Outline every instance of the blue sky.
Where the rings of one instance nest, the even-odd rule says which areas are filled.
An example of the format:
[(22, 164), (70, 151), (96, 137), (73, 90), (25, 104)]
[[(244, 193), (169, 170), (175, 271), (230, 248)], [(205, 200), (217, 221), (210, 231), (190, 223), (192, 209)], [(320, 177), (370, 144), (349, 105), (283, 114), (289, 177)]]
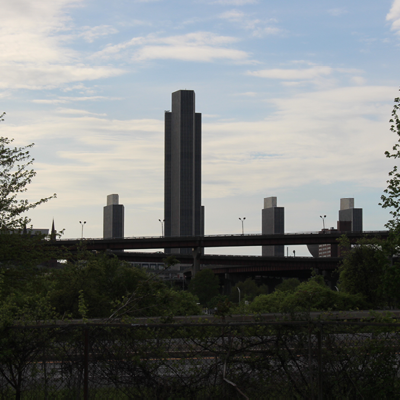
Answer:
[[(2, 5), (0, 57), (0, 97), (7, 119), (1, 124), (2, 136), (13, 137), (17, 146), (34, 142), (35, 168), (38, 174), (26, 195), (32, 201), (55, 192), (58, 198), (30, 213), (34, 227), (50, 227), (53, 216), (58, 229), (64, 228), (66, 238), (80, 237), (79, 220), (86, 220), (85, 237), (102, 237), (102, 210), (108, 194), (118, 193), (126, 214), (125, 236), (161, 235), (159, 219), (163, 217), (163, 113), (171, 108), (171, 92), (189, 88), (196, 92), (196, 108), (203, 116), (203, 203), (206, 207), (206, 234), (241, 233), (240, 217), (246, 217), (245, 230), (248, 234), (261, 231), (261, 210), (264, 197), (278, 196), (278, 205), (285, 207), (286, 232), (315, 231), (322, 227), (320, 215), (327, 215), (327, 226), (336, 226), (340, 197), (354, 197), (356, 206), (364, 209), (364, 230), (383, 229), (389, 214), (377, 205), (393, 162), (384, 158), (384, 151), (391, 148), (397, 138), (390, 131), (388, 122), (400, 82), (400, 0), (307, 1), (215, 0), (104, 1), (74, 0), (14, 0)], [(236, 249), (235, 252), (260, 254), (260, 249)]]

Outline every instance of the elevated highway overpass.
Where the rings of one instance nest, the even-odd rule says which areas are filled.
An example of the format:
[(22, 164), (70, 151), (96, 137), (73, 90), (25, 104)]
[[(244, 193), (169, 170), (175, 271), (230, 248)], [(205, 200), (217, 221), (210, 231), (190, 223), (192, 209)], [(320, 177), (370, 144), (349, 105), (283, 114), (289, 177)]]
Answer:
[(345, 233), (348, 238), (353, 243), (362, 238), (379, 238), (384, 239), (388, 237), (388, 231), (369, 231), (367, 232), (331, 232), (322, 234), (318, 232), (287, 234), (261, 235), (218, 235), (187, 237), (141, 237), (114, 239), (82, 239), (58, 240), (50, 244), (58, 246), (64, 246), (73, 250), (83, 243), (88, 250), (106, 251), (111, 250), (121, 259), (134, 262), (156, 262), (161, 263), (164, 257), (171, 255), (160, 252), (144, 253), (128, 250), (145, 250), (165, 248), (193, 248), (193, 255), (174, 254), (182, 264), (193, 264), (193, 274), (200, 269), (200, 265), (211, 267), (218, 276), (247, 275), (262, 275), (266, 274), (280, 276), (309, 276), (311, 268), (329, 273), (338, 267), (340, 258), (286, 257), (273, 257), (222, 255), (204, 255), (201, 249), (211, 247), (230, 247), (276, 245), (337, 244), (337, 239)]
[(354, 243), (361, 238), (371, 237), (378, 237), (384, 239), (388, 237), (388, 231), (367, 231), (365, 232), (331, 232), (322, 234), (318, 232), (263, 235), (259, 234), (249, 235), (219, 235), (197, 236), (169, 237), (138, 237), (114, 239), (65, 239), (52, 242), (52, 245), (69, 247), (69, 248), (78, 246), (83, 241), (88, 250), (138, 250), (168, 248), (191, 248), (228, 247), (255, 246), (280, 245), (334, 244), (337, 243), (337, 239), (344, 234), (349, 238), (350, 242)]

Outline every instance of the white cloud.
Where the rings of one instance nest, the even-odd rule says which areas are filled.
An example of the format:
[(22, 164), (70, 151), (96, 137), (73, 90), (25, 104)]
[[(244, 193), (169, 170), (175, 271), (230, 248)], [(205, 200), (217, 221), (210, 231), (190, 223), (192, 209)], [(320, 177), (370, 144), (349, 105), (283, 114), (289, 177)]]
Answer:
[(237, 25), (240, 25), (244, 29), (251, 31), (254, 36), (258, 37), (262, 37), (266, 35), (275, 35), (281, 33), (282, 29), (270, 25), (277, 23), (276, 19), (262, 20), (258, 19), (244, 13), (244, 12), (236, 10), (231, 10), (221, 14), (219, 18), (227, 20)]
[(246, 74), (258, 77), (275, 79), (288, 80), (309, 80), (317, 78), (322, 76), (326, 76), (331, 74), (333, 70), (331, 67), (323, 66), (316, 66), (311, 68), (305, 69), (267, 69), (256, 71), (250, 71)]
[(361, 70), (352, 68), (334, 68), (327, 66), (319, 66), (309, 62), (303, 60), (291, 62), (295, 64), (313, 65), (309, 68), (285, 69), (267, 69), (255, 71), (248, 71), (247, 74), (253, 76), (264, 78), (282, 80), (282, 85), (290, 87), (306, 85), (310, 83), (326, 88), (337, 86), (337, 79), (333, 77), (334, 73), (351, 75), (350, 80), (352, 84), (361, 85), (365, 84), (365, 79), (360, 75), (365, 72)]
[(389, 12), (386, 17), (386, 20), (392, 22), (392, 30), (396, 31), (399, 35), (400, 33), (400, 0), (394, 0), (392, 4), (392, 6)]
[(84, 27), (84, 32), (82, 32), (79, 36), (83, 37), (85, 41), (91, 43), (98, 38), (104, 36), (108, 36), (108, 35), (117, 33), (118, 31), (114, 28), (108, 25), (100, 25), (102, 26), (88, 27)]
[(103, 50), (94, 56), (105, 58), (120, 56), (128, 56), (126, 53), (130, 49), (129, 56), (135, 60), (141, 61), (159, 59), (176, 59), (188, 61), (205, 61), (209, 62), (218, 59), (228, 59), (238, 61), (244, 61), (248, 59), (248, 54), (244, 51), (228, 48), (226, 46), (237, 41), (237, 39), (229, 36), (220, 36), (207, 32), (196, 32), (183, 35), (161, 38), (150, 35), (146, 37), (137, 37), (123, 43), (108, 46)]
[(50, 99), (36, 99), (32, 100), (33, 103), (42, 104), (61, 104), (73, 102), (91, 101), (106, 100), (108, 101), (121, 100), (121, 98), (102, 96), (87, 96), (75, 97), (69, 96), (71, 97), (65, 97), (61, 96), (61, 97)]
[(351, 78), (352, 82), (358, 85), (364, 85), (366, 81), (365, 78), (359, 76), (355, 76)]
[[(312, 184), (325, 184), (329, 182), (356, 182), (361, 186), (379, 188), (386, 173), (386, 168), (382, 161), (384, 151), (391, 146), (392, 138), (387, 124), (388, 112), (388, 100), (394, 95), (392, 87), (350, 87), (302, 94), (291, 98), (274, 99), (270, 102), (276, 107), (276, 112), (262, 121), (247, 122), (243, 121), (205, 123), (203, 127), (203, 144), (204, 198), (231, 196), (237, 194), (263, 192), (264, 189), (273, 190)], [(225, 183), (219, 186), (218, 193), (212, 183), (215, 176), (222, 177)]]
[(0, 76), (0, 88), (48, 89), (56, 88), (70, 82), (89, 81), (123, 74), (125, 71), (117, 68), (107, 67), (94, 67), (82, 65), (39, 64), (9, 63), (2, 63), (1, 68), (2, 72)]
[[(0, 66), (2, 73), (0, 77), (0, 88), (23, 88), (27, 89), (54, 88), (72, 82), (100, 79), (121, 74), (122, 70), (116, 68), (86, 65), (82, 61), (79, 53), (65, 46), (65, 40), (68, 36), (62, 34), (71, 30), (71, 24), (67, 12), (69, 7), (78, 5), (84, 0), (46, 0), (34, 2), (27, 0), (16, 0), (2, 5), (2, 22), (0, 26), (0, 34), (2, 38), (0, 45)], [(93, 40), (97, 36), (112, 32), (110, 27), (98, 27), (87, 31), (82, 34), (88, 41)]]
[(215, 48), (208, 46), (146, 46), (137, 53), (134, 58), (138, 60), (167, 59), (175, 59), (187, 61), (198, 61), (209, 62), (218, 59), (243, 60), (247, 58), (247, 54), (243, 51), (219, 48)]
[(104, 117), (108, 115), (104, 113), (94, 113), (86, 110), (78, 109), (71, 109), (63, 108), (59, 108), (55, 111), (60, 114), (77, 115), (84, 115), (99, 116)]

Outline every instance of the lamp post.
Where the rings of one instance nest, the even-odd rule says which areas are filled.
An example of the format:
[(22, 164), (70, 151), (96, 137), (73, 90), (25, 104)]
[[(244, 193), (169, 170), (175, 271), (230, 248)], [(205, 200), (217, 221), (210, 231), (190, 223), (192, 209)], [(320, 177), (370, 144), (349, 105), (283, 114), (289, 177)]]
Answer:
[(239, 287), (237, 287), (237, 289), (239, 293), (239, 304), (240, 306), (241, 296), (241, 292)]
[(84, 226), (86, 223), (86, 221), (83, 222), (81, 221), (78, 222), (81, 224), (81, 237), (83, 240), (83, 232)]
[(293, 250), (293, 257), (295, 257), (295, 250)]
[(240, 222), (241, 220), (242, 228), (242, 235), (244, 235), (244, 219), (245, 221), (246, 217), (241, 218), (239, 217)]
[(323, 230), (325, 230), (325, 221), (326, 215), (320, 215), (321, 220), (322, 218), (323, 226)]
[(160, 218), (159, 221), (161, 225), (162, 237), (164, 237), (164, 227), (165, 219), (161, 220)]

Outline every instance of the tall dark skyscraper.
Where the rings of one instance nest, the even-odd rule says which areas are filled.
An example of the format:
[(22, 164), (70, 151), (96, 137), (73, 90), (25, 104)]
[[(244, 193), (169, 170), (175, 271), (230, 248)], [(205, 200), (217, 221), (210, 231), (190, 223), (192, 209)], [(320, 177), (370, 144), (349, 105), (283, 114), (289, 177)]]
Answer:
[[(264, 207), (262, 210), (262, 235), (271, 234), (284, 234), (284, 207), (277, 207), (277, 197), (270, 197), (268, 198), (264, 198)], [(284, 245), (276, 245), (272, 246), (262, 246), (262, 257), (271, 256), (284, 257)]]
[[(201, 204), (201, 114), (195, 112), (195, 93), (191, 90), (180, 90), (172, 94), (172, 110), (165, 112), (165, 183), (164, 202), (165, 236), (192, 236), (204, 234), (204, 210)], [(179, 253), (190, 253), (191, 249), (180, 249)]]
[(124, 206), (119, 203), (119, 194), (112, 194), (107, 196), (107, 206), (104, 207), (103, 214), (103, 238), (124, 238)]

